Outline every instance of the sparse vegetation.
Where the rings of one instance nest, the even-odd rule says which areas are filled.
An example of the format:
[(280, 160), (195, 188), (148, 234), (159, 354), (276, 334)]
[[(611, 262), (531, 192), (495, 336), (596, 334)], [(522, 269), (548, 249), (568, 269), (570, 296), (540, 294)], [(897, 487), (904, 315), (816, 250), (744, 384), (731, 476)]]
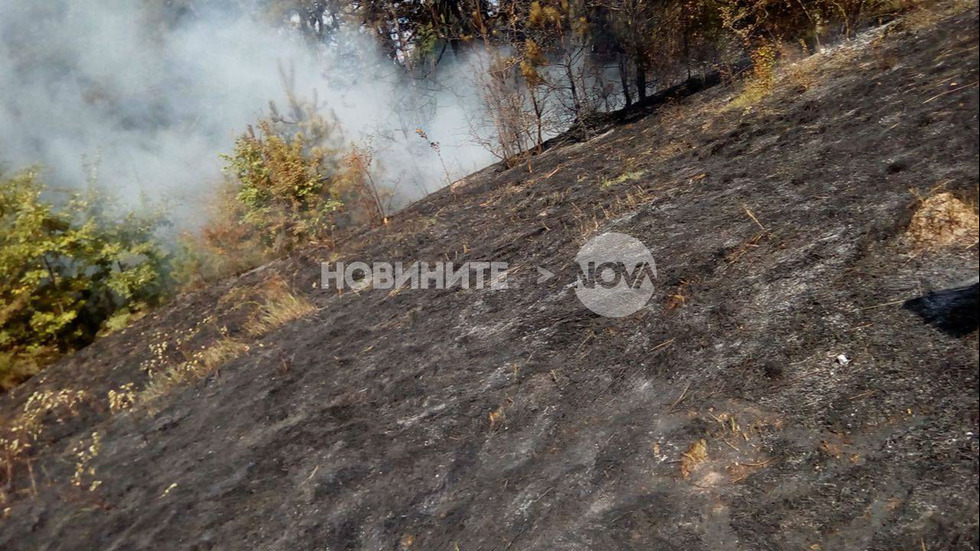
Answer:
[[(245, 354), (253, 346), (242, 336), (229, 336), (226, 328), (222, 326), (219, 330), (220, 337), (207, 341), (198, 349), (180, 353), (178, 357), (185, 357), (184, 361), (173, 361), (168, 351), (167, 340), (151, 346), (152, 355), (145, 368), (148, 374), (148, 381), (145, 387), (131, 396), (117, 394), (116, 400), (127, 407), (137, 404), (149, 405), (172, 392), (176, 388), (204, 378), (221, 366)], [(261, 337), (289, 322), (311, 314), (316, 309), (309, 301), (293, 293), (283, 281), (275, 279), (267, 282), (259, 292), (262, 299), (262, 303), (248, 302), (254, 308), (243, 329), (244, 336), (253, 339)], [(189, 334), (177, 341), (177, 349), (193, 335)]]
[(159, 371), (151, 372), (146, 387), (136, 394), (134, 402), (138, 404), (149, 404), (170, 393), (173, 389), (203, 378), (211, 373), (221, 365), (236, 358), (248, 350), (248, 345), (231, 338), (223, 338), (212, 343), (201, 350), (196, 352), (186, 361), (167, 366)]
[(635, 212), (643, 205), (653, 200), (654, 196), (651, 191), (635, 184), (628, 192), (614, 198), (610, 203), (594, 205), (588, 213), (576, 206), (572, 217), (575, 221), (574, 234), (577, 243), (583, 243), (598, 231), (604, 222), (630, 212)]
[(26, 464), (30, 470), (29, 454), (49, 423), (58, 424), (68, 417), (78, 415), (80, 406), (88, 399), (88, 394), (85, 390), (63, 389), (58, 391), (40, 390), (30, 396), (19, 414), (7, 423), (0, 425), (0, 478), (4, 485), (0, 486), (0, 506), (6, 502), (6, 492), (12, 488), (17, 467)]
[(78, 488), (93, 492), (102, 484), (100, 480), (95, 479), (96, 468), (91, 464), (101, 451), (102, 435), (98, 432), (93, 432), (86, 443), (85, 439), (79, 441), (71, 451), (76, 458), (75, 471), (71, 480), (72, 485)]

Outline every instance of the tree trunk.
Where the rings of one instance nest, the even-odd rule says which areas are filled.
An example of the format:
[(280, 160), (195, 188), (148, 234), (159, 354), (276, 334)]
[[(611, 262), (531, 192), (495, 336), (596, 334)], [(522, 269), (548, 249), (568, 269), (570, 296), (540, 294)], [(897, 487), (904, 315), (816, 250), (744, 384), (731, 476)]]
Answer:
[(566, 64), (565, 67), (566, 77), (569, 82), (570, 92), (573, 104), (574, 117), (577, 119), (581, 110), (581, 105), (576, 85), (572, 68), (570, 64)]
[(689, 34), (686, 28), (683, 33), (683, 53), (685, 61), (687, 76), (687, 80), (690, 81), (692, 76), (691, 71), (690, 51), (689, 38)]
[(646, 69), (641, 63), (635, 63), (635, 81), (637, 90), (638, 100), (642, 102), (647, 96), (647, 90)]
[(625, 55), (619, 55), (618, 65), (621, 84), (626, 107), (632, 106), (632, 99), (629, 87), (628, 64)]

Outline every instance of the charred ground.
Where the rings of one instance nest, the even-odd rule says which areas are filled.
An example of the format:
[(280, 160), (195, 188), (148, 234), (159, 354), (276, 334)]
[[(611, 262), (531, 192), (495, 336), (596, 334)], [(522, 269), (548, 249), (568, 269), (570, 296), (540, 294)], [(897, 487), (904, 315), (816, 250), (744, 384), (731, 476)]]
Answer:
[[(940, 188), (975, 205), (978, 185), (978, 17), (976, 5), (926, 21), (901, 21), (782, 70), (772, 95), (742, 106), (733, 87), (714, 88), (585, 142), (555, 147), (515, 168), (490, 167), (402, 212), (385, 228), (354, 236), (336, 254), (314, 249), (176, 300), (171, 306), (89, 347), (0, 399), (0, 415), (14, 420), (33, 393), (80, 388), (88, 397), (74, 415), (48, 415), (35, 446), (16, 470), (0, 531), (3, 549), (652, 549), (976, 549), (978, 545), (978, 331), (944, 331), (903, 306), (903, 302), (977, 277), (978, 245), (933, 247), (910, 241), (906, 230), (920, 200)], [(658, 287), (647, 308), (625, 319), (602, 318), (581, 307), (571, 290), (576, 249), (590, 236), (611, 229), (643, 239), (658, 262)], [(320, 260), (490, 260), (510, 262), (509, 289), (336, 293), (317, 290)], [(142, 389), (150, 372), (228, 337), (247, 343), (248, 350), (207, 375), (152, 402), (112, 414), (105, 397), (129, 382)], [(248, 328), (266, 289), (279, 281), (313, 304), (315, 311), (258, 338)], [(99, 452), (84, 462), (83, 485), (70, 483), (93, 432), (101, 436)], [(537, 265), (559, 275), (548, 284), (535, 284)]]

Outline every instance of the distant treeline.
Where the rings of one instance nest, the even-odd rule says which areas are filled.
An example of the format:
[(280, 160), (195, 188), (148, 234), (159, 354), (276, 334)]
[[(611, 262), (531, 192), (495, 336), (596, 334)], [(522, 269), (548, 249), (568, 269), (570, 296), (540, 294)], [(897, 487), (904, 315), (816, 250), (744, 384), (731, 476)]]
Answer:
[(643, 100), (651, 93), (705, 73), (734, 65), (737, 61), (749, 59), (754, 63), (753, 75), (765, 77), (781, 48), (789, 44), (811, 51), (829, 37), (850, 35), (867, 22), (909, 8), (905, 0), (484, 0), (358, 1), (335, 0), (264, 0), (259, 8), (265, 16), (302, 30), (312, 42), (342, 48), (346, 30), (354, 29), (370, 33), (393, 63), (421, 79), (447, 65), (479, 57), (484, 101), (496, 134), (489, 145), (502, 159), (541, 144), (545, 137), (596, 111), (611, 111)]

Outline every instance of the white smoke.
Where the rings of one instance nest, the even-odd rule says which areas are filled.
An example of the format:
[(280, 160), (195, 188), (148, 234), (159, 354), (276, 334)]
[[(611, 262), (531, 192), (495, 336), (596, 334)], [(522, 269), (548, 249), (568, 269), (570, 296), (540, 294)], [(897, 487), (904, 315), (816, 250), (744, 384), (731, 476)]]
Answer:
[[(417, 97), (392, 63), (373, 50), (373, 41), (354, 32), (346, 38), (355, 48), (310, 47), (297, 30), (271, 25), (239, 10), (196, 12), (173, 27), (161, 23), (152, 3), (129, 0), (0, 0), (0, 159), (12, 168), (41, 163), (49, 172), (47, 180), (58, 187), (76, 187), (85, 182), (93, 166), (97, 166), (99, 183), (126, 199), (142, 194), (195, 204), (219, 180), (222, 163), (219, 154), (230, 152), (236, 135), (261, 115), (271, 99), (284, 104), (281, 68), (291, 68), (299, 97), (317, 96), (321, 105), (334, 112), (348, 140), (371, 142), (382, 181), (395, 187), (403, 200), (414, 199), (493, 161), (490, 153), (472, 142), (468, 115), (480, 96), (471, 91), (437, 92), (425, 95), (426, 104), (405, 99)], [(420, 125), (433, 141), (441, 143), (441, 157), (412, 131)], [(442, 81), (459, 80), (443, 71)]]

